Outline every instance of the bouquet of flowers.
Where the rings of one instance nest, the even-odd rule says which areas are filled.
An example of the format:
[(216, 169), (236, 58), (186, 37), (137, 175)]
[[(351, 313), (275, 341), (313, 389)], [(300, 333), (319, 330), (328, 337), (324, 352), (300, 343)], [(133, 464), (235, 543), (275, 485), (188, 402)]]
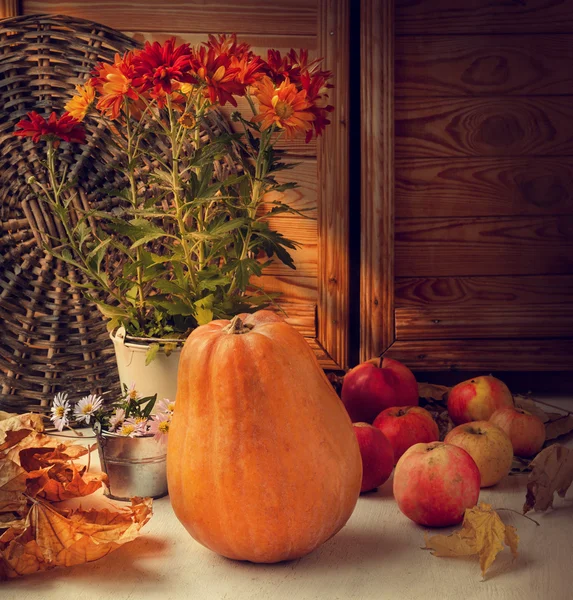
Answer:
[[(93, 394), (88, 395), (74, 402), (70, 400), (67, 393), (57, 393), (53, 399), (51, 409), (51, 420), (58, 431), (62, 431), (73, 424), (80, 425), (90, 425), (97, 422), (103, 431), (126, 437), (142, 437), (153, 436), (158, 440), (164, 440), (168, 432), (174, 408), (176, 402), (164, 399), (156, 405), (157, 395), (142, 398), (138, 393), (133, 383), (130, 387), (124, 386), (123, 393), (114, 402), (104, 403), (103, 397)], [(152, 414), (155, 406), (157, 410)]]
[[(44, 171), (28, 179), (33, 193), (49, 206), (59, 225), (56, 231), (45, 232), (46, 248), (56, 258), (73, 266), (82, 277), (62, 280), (78, 288), (101, 309), (111, 331), (123, 325), (129, 335), (148, 338), (183, 338), (190, 330), (215, 318), (228, 318), (240, 312), (253, 311), (274, 302), (274, 296), (252, 282), (275, 258), (295, 269), (290, 252), (297, 244), (272, 228), (268, 218), (283, 213), (302, 213), (277, 199), (277, 193), (296, 187), (296, 182), (279, 182), (277, 174), (295, 165), (282, 162), (282, 152), (276, 148), (278, 140), (304, 136), (307, 142), (324, 131), (332, 107), (326, 102), (331, 74), (321, 68), (320, 61), (310, 61), (306, 51), (291, 51), (285, 56), (270, 49), (266, 60), (254, 53), (248, 44), (238, 43), (235, 36), (219, 35), (196, 47), (169, 40), (162, 45), (156, 42), (96, 66), (91, 77), (66, 104), (66, 112), (59, 117), (54, 111), (47, 120), (33, 111), (18, 123), (15, 135), (30, 137), (45, 149)], [(68, 144), (90, 144), (83, 126), (90, 118), (98, 132), (105, 131), (116, 158), (110, 167), (120, 179), (120, 187), (86, 190), (93, 200), (88, 207), (78, 200), (74, 166), (60, 149)], [(212, 127), (217, 108), (229, 104), (236, 107), (239, 96), (246, 99), (249, 115), (236, 111), (232, 115), (235, 130)], [(104, 210), (112, 199), (113, 210)]]

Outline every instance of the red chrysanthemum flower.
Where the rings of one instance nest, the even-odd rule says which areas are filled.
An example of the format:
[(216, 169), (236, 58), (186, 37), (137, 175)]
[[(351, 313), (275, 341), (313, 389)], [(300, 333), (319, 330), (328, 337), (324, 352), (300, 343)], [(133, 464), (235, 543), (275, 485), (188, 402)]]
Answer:
[(13, 134), (21, 137), (30, 136), (35, 144), (41, 140), (51, 141), (58, 145), (60, 141), (64, 141), (72, 143), (85, 143), (85, 131), (78, 121), (66, 112), (59, 119), (54, 111), (47, 120), (43, 117), (33, 110), (27, 114), (29, 120), (20, 120), (16, 126), (21, 129)]
[(333, 106), (327, 104), (327, 89), (334, 87), (326, 81), (330, 77), (330, 73), (325, 71), (317, 71), (313, 76), (308, 72), (302, 73), (300, 85), (305, 92), (311, 105), (309, 110), (314, 116), (312, 123), (313, 128), (307, 131), (305, 142), (311, 141), (313, 130), (316, 136), (321, 135), (325, 128), (331, 122), (326, 115), (334, 110)]
[(199, 81), (206, 85), (205, 94), (213, 104), (219, 102), (222, 107), (228, 102), (236, 107), (237, 103), (233, 95), (244, 95), (245, 85), (238, 80), (240, 68), (232, 65), (231, 57), (225, 53), (219, 54), (211, 47), (202, 46), (192, 52), (191, 64), (193, 72)]
[(191, 72), (191, 48), (187, 43), (175, 47), (175, 38), (170, 38), (162, 45), (157, 42), (151, 44), (147, 42), (143, 50), (134, 55), (134, 85), (143, 92), (149, 90), (152, 97), (163, 100), (166, 94), (171, 94), (181, 83), (196, 83), (196, 79)]
[(215, 55), (226, 54), (235, 58), (240, 61), (246, 56), (252, 56), (251, 47), (249, 44), (245, 43), (238, 44), (236, 34), (232, 34), (229, 36), (226, 34), (221, 34), (216, 37), (210, 33), (208, 37), (208, 42), (204, 42), (203, 45), (215, 52)]

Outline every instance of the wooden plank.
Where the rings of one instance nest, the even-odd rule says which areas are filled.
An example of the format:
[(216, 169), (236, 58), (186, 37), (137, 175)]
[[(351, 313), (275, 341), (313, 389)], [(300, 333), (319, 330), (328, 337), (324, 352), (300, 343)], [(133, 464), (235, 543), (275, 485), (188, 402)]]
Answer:
[(270, 308), (277, 311), (285, 320), (299, 331), (305, 337), (316, 338), (316, 303), (307, 304), (286, 302), (279, 302), (280, 308)]
[(310, 304), (316, 305), (318, 297), (317, 290), (317, 279), (313, 277), (307, 277), (301, 276), (296, 270), (292, 271), (288, 274), (276, 276), (264, 275), (261, 277), (253, 277), (250, 281), (253, 285), (263, 287), (266, 292), (270, 293), (275, 292), (280, 293), (279, 302), (286, 301), (293, 303)]
[(20, 14), (20, 0), (0, 0), (0, 18), (5, 18), (12, 17), (16, 16)]
[(573, 371), (572, 339), (529, 339), (509, 340), (504, 339), (490, 340), (451, 340), (397, 341), (384, 355), (402, 361), (412, 369), (418, 371), (468, 370), (483, 373), (495, 371)]
[(313, 350), (318, 360), (321, 367), (326, 370), (340, 370), (341, 368), (339, 364), (332, 358), (319, 341), (315, 338), (306, 338), (309, 345)]
[(361, 180), (361, 236), (360, 361), (365, 360), (387, 348), (394, 340), (394, 86), (394, 3), (381, 0), (362, 0), (361, 5), (361, 155), (362, 159)]
[(318, 142), (318, 169), (321, 184), (318, 191), (318, 341), (337, 366), (342, 369), (347, 365), (348, 347), (349, 281), (348, 236), (349, 193), (348, 164), (349, 141), (348, 134), (349, 102), (349, 14), (350, 0), (319, 0), (318, 32), (319, 42), (319, 55), (324, 57), (324, 67), (332, 72), (335, 86), (329, 93), (329, 102), (335, 107), (329, 118), (331, 122)]
[(409, 0), (396, 2), (396, 29), (398, 34), (454, 33), (534, 33), (573, 32), (573, 0), (515, 0), (503, 1), (481, 0)]
[(524, 305), (551, 306), (573, 303), (573, 275), (559, 275), (468, 277), (441, 277), (397, 278), (395, 282), (396, 298), (396, 307), (401, 308), (421, 309), (434, 308), (441, 310), (463, 308), (476, 308), (492, 306), (517, 307)]
[(281, 34), (290, 34), (294, 31), (301, 35), (312, 35), (316, 34), (317, 10), (317, 0), (289, 0), (289, 2), (269, 2), (265, 0), (222, 0), (218, 2), (206, 2), (202, 0), (166, 0), (160, 3), (153, 0), (141, 0), (126, 2), (118, 2), (114, 0), (94, 0), (90, 2), (79, 2), (75, 0), (23, 0), (23, 14), (47, 13), (69, 15), (101, 23), (120, 30), (133, 30), (172, 32), (185, 32), (192, 31), (200, 33), (235, 32), (239, 34), (257, 33), (263, 31), (268, 35)]
[(528, 98), (504, 97), (500, 98), (476, 98), (400, 99), (396, 101), (396, 156), (402, 158), (481, 156), (568, 155), (573, 154), (573, 104), (568, 97), (532, 97)]
[(573, 216), (547, 216), (543, 217), (499, 217), (415, 219), (396, 219), (396, 235), (396, 276), (429, 276), (565, 274), (573, 273)]
[(408, 340), (455, 339), (459, 340), (472, 339), (505, 338), (573, 338), (573, 302), (559, 305), (522, 305), (518, 306), (498, 304), (474, 307), (460, 306), (438, 306), (397, 308), (395, 312), (396, 340)]
[[(281, 192), (271, 192), (265, 196), (263, 207), (269, 209), (273, 207), (268, 203), (275, 202), (281, 202), (286, 204), (299, 211), (303, 211), (308, 217), (310, 221), (315, 223), (318, 200), (318, 168), (316, 159), (307, 159), (299, 161), (294, 161), (287, 157), (285, 163), (293, 165), (292, 169), (277, 172), (276, 178), (279, 183), (296, 182), (298, 187)], [(281, 217), (286, 219), (293, 218), (300, 218), (300, 216), (287, 213), (283, 213)]]
[(525, 157), (521, 158), (469, 158), (458, 161), (438, 159), (400, 159), (396, 161), (396, 217), (482, 216), (573, 214), (573, 157)]
[(570, 35), (522, 35), (500, 36), (474, 35), (452, 36), (431, 35), (399, 38), (396, 43), (396, 95), (410, 97), (520, 94), (525, 95), (561, 95), (573, 93), (573, 39)]

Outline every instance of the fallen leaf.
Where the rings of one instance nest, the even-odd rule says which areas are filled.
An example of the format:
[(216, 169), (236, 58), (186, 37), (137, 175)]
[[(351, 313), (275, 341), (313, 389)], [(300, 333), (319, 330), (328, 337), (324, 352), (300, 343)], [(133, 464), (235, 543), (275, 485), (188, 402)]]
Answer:
[(26, 413), (24, 414), (11, 416), (8, 418), (0, 420), (0, 434), (7, 431), (25, 429), (43, 432), (44, 428), (43, 420), (41, 415), (33, 413)]
[(532, 470), (528, 478), (526, 499), (523, 509), (524, 514), (530, 510), (543, 511), (552, 506), (554, 494), (556, 491), (562, 499), (573, 481), (573, 450), (558, 444), (553, 444), (540, 452), (530, 464)]
[(528, 458), (525, 458), (514, 456), (511, 468), (509, 473), (515, 475), (524, 473), (530, 471), (530, 464), (532, 459)]
[(550, 420), (545, 423), (546, 433), (546, 441), (553, 440), (564, 435), (571, 433), (573, 430), (573, 415), (569, 414), (548, 413)]
[(418, 393), (419, 397), (429, 401), (438, 402), (445, 402), (447, 395), (451, 388), (449, 387), (435, 384), (425, 383), (418, 383)]
[(427, 549), (432, 550), (432, 555), (440, 557), (454, 557), (474, 555), (478, 555), (483, 578), (498, 554), (504, 548), (504, 544), (510, 547), (514, 558), (517, 557), (518, 537), (516, 529), (512, 526), (505, 525), (491, 505), (481, 502), (478, 506), (466, 510), (461, 529), (449, 535), (434, 535), (425, 539)]
[(107, 509), (95, 510), (58, 511), (47, 502), (35, 499), (24, 524), (9, 529), (0, 536), (0, 575), (11, 578), (46, 570), (61, 566), (70, 566), (98, 560), (138, 536), (141, 527), (150, 519), (152, 512), (152, 499), (133, 498), (131, 507), (116, 511), (111, 511)]
[(15, 462), (8, 459), (2, 459), (0, 462), (0, 513), (18, 513), (23, 517), (28, 509), (28, 501), (26, 495), (34, 496), (41, 491), (48, 480), (47, 469), (41, 469), (28, 472)]

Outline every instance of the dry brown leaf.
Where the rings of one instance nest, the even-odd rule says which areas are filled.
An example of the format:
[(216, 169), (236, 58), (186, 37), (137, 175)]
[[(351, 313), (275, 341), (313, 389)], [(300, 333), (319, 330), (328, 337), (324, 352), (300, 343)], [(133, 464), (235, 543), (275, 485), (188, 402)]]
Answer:
[(554, 494), (556, 491), (562, 499), (573, 481), (573, 450), (558, 444), (553, 444), (540, 452), (530, 464), (532, 470), (528, 478), (526, 500), (523, 509), (524, 514), (530, 510), (543, 511), (552, 506)]
[(0, 410), (0, 421), (7, 419), (11, 417), (16, 416), (16, 413), (11, 413), (4, 411)]
[(424, 399), (428, 401), (439, 402), (445, 402), (447, 395), (451, 388), (449, 387), (435, 384), (425, 383), (418, 383), (418, 393), (419, 397)]
[(550, 420), (545, 423), (546, 433), (546, 441), (553, 440), (564, 435), (571, 433), (573, 430), (573, 415), (569, 414), (548, 413)]
[(137, 536), (141, 528), (149, 519), (152, 513), (152, 499), (133, 498), (131, 508), (115, 511), (106, 510), (78, 510), (67, 513), (57, 511), (47, 501), (35, 500), (24, 524), (7, 530), (0, 538), (0, 576), (16, 577), (61, 566), (70, 566), (98, 560)]
[(41, 469), (47, 469), (48, 480), (39, 494), (44, 498), (54, 502), (90, 495), (102, 486), (102, 482), (107, 484), (107, 476), (103, 473), (89, 473), (84, 465), (79, 468), (71, 461), (86, 454), (92, 449), (84, 446), (59, 444), (54, 448), (49, 447), (39, 448), (26, 448), (20, 452), (20, 464), (27, 471), (35, 471)]
[(433, 556), (446, 557), (454, 557), (474, 555), (479, 555), (481, 571), (483, 578), (498, 554), (504, 548), (504, 544), (510, 547), (514, 558), (517, 557), (518, 537), (516, 529), (512, 526), (505, 525), (491, 505), (482, 502), (478, 506), (466, 510), (461, 529), (449, 535), (434, 535), (425, 539), (426, 544), (425, 548), (432, 550)]
[(0, 420), (0, 434), (7, 431), (25, 429), (43, 432), (44, 428), (43, 420), (41, 415), (33, 413), (26, 413), (24, 414), (11, 416), (6, 419)]
[(48, 469), (41, 469), (28, 472), (15, 462), (8, 459), (2, 459), (0, 462), (0, 513), (18, 513), (23, 516), (28, 508), (28, 503), (26, 495), (34, 496), (42, 490), (48, 480), (47, 473)]

